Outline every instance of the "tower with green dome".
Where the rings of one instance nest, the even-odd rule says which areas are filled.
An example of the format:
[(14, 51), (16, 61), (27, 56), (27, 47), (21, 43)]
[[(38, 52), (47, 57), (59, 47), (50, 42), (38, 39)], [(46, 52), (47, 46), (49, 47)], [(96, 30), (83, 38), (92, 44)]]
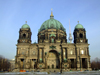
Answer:
[(75, 27), (75, 29), (84, 29), (84, 28), (80, 23), (79, 25), (79, 20), (78, 23)]
[(29, 29), (30, 28), (28, 24), (27, 25), (27, 21), (26, 24), (22, 25), (21, 29)]
[(22, 25), (21, 29), (20, 27), (19, 36), (18, 43), (31, 43), (31, 33), (32, 35), (29, 25), (27, 24), (27, 20), (26, 23), (23, 25)]
[(23, 70), (30, 71), (38, 71), (36, 70), (43, 72), (41, 71), (46, 71), (46, 72), (50, 71), (54, 72), (54, 71), (58, 72), (63, 71), (63, 72), (69, 70), (79, 71), (80, 70), (91, 70), (90, 59), (89, 50), (89, 46), (88, 41), (86, 37), (86, 31), (83, 25), (79, 24), (79, 23), (76, 25), (73, 33), (74, 37), (74, 42), (72, 43), (68, 43), (67, 40), (67, 35), (66, 30), (62, 24), (62, 23), (55, 19), (54, 18), (53, 12), (51, 11), (50, 19), (47, 20), (43, 22), (43, 23), (39, 29), (38, 34), (38, 42), (36, 43), (37, 42), (32, 43), (31, 41), (31, 37), (32, 33), (30, 28), (27, 22), (23, 25), (21, 27), (19, 31), (19, 35), (18, 42), (16, 46), (17, 46), (17, 51), (15, 58), (15, 71), (19, 71), (18, 72)]
[(74, 43), (88, 43), (88, 40), (86, 38), (86, 31), (84, 27), (82, 26), (84, 25), (79, 24), (79, 20), (78, 23), (75, 27), (74, 31), (73, 35), (74, 33)]

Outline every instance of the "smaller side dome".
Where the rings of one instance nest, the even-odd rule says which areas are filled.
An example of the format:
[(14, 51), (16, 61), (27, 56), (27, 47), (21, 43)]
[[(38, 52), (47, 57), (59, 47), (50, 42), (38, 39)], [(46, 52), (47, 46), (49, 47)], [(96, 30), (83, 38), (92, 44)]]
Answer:
[(75, 27), (75, 29), (81, 29), (79, 28), (83, 29), (84, 28), (80, 23), (79, 25), (79, 20), (78, 23)]
[(23, 29), (30, 28), (28, 24), (24, 24), (21, 28)]

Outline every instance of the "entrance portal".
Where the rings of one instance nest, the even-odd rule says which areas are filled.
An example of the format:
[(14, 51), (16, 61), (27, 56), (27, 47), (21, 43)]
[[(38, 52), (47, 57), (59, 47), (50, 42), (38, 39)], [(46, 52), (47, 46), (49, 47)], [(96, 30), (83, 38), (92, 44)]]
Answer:
[(50, 51), (47, 57), (47, 66), (50, 66), (48, 68), (54, 69), (55, 68), (60, 68), (60, 65), (59, 56), (56, 51), (52, 50), (53, 51)]
[(82, 58), (82, 68), (87, 68), (87, 63), (86, 58)]
[(70, 59), (71, 63), (71, 68), (74, 68), (74, 59)]
[(24, 69), (24, 59), (20, 59), (21, 63), (20, 61), (20, 68), (23, 69)]
[(52, 65), (52, 69), (54, 69), (54, 65)]

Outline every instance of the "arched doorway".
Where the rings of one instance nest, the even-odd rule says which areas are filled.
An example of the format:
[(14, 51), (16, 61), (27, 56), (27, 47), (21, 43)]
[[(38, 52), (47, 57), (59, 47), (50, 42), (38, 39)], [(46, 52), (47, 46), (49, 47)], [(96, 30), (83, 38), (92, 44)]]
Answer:
[(47, 63), (48, 69), (59, 69), (60, 68), (60, 64), (59, 55), (57, 51), (53, 50), (49, 51), (49, 52), (47, 56)]
[(24, 59), (20, 59), (20, 69), (24, 69)]

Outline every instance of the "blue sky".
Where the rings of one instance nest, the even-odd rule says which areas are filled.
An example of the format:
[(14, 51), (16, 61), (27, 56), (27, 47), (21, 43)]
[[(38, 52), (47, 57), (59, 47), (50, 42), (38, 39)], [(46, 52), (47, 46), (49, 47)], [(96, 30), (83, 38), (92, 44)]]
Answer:
[(76, 23), (77, 25), (77, 21), (79, 21), (79, 23), (83, 25), (86, 30), (86, 36), (88, 40), (89, 45), (90, 43), (89, 50), (91, 57), (91, 59), (93, 59), (97, 57), (100, 58), (100, 0), (0, 0), (0, 55), (4, 56), (6, 58), (11, 59), (15, 58), (16, 52), (16, 46), (19, 35), (19, 30), (24, 23), (25, 25), (25, 21), (27, 21), (27, 23), (30, 27), (32, 32), (32, 38), (31, 36), (32, 42), (32, 43), (36, 40), (37, 42), (37, 36), (38, 30), (41, 26), (44, 21), (49, 19), (50, 17), (51, 11), (51, 7), (53, 10), (53, 14), (55, 19), (61, 22), (64, 27), (65, 29), (66, 27), (67, 39), (69, 36), (69, 18), (70, 20), (71, 29), (72, 35), (74, 30)]

